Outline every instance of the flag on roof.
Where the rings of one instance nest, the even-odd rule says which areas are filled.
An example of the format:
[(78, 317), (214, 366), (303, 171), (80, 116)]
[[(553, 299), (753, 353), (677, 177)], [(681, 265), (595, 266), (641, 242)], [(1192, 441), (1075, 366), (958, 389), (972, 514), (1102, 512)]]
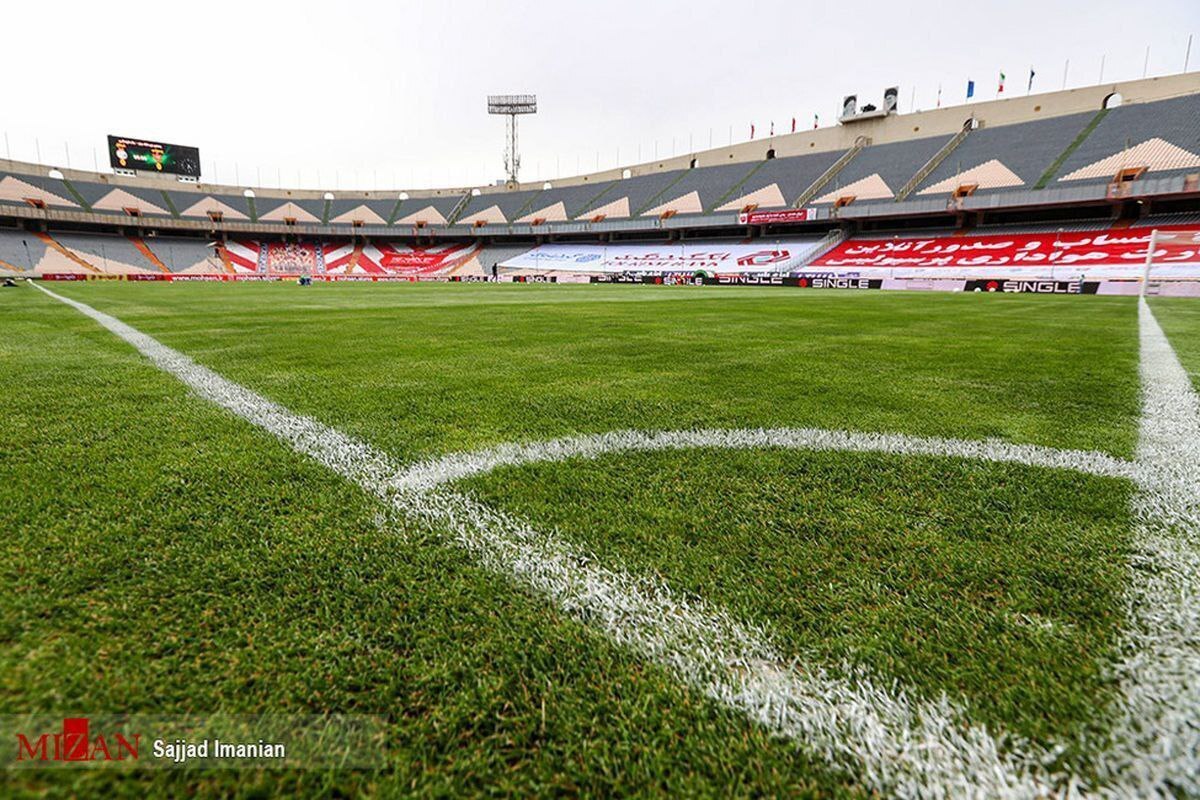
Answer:
[(969, 99), (973, 97), (975, 88), (975, 84), (974, 81), (969, 79), (967, 85), (966, 98)]
[(1005, 81), (1006, 77), (1002, 70), (999, 75), (999, 80), (998, 93), (1003, 93)]

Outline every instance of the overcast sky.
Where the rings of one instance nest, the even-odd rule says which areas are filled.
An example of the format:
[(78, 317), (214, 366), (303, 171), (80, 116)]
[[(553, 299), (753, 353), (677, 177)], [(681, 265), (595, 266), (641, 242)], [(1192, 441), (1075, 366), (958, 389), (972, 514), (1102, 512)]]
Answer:
[[(362, 0), (120, 3), (43, 1), (4, 5), (5, 78), (0, 123), (12, 158), (42, 161), (89, 169), (105, 162), (106, 133), (199, 146), (205, 180), (248, 185), (317, 187), (336, 189), (483, 185), (503, 176), (504, 121), (485, 115), (486, 94), (535, 92), (539, 100), (538, 116), (521, 121), (522, 180), (542, 180), (661, 156), (747, 139), (752, 121), (762, 137), (773, 119), (777, 132), (812, 126), (814, 112), (831, 125), (845, 93), (876, 102), (886, 86), (900, 85), (900, 111), (932, 108), (941, 84), (944, 106), (963, 102), (967, 78), (976, 80), (976, 99), (993, 99), (1000, 71), (1007, 73), (1006, 94), (1025, 94), (1030, 67), (1036, 69), (1034, 92), (1061, 89), (1066, 59), (1071, 60), (1067, 86), (1095, 84), (1105, 55), (1105, 80), (1141, 78), (1147, 44), (1150, 76), (1182, 71), (1189, 33), (1200, 34), (1200, 0), (1054, 2), (1050, 0), (991, 2), (847, 2), (668, 0), (482, 0), (369, 2)], [(1196, 37), (1189, 69), (1200, 69), (1200, 35)]]

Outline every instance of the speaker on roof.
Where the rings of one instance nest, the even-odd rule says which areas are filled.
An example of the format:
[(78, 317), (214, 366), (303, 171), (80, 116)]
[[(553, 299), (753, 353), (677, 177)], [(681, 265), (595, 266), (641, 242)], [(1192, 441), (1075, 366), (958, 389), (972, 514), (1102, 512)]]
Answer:
[(886, 114), (890, 114), (896, 111), (898, 100), (898, 87), (891, 87), (884, 90), (883, 109)]

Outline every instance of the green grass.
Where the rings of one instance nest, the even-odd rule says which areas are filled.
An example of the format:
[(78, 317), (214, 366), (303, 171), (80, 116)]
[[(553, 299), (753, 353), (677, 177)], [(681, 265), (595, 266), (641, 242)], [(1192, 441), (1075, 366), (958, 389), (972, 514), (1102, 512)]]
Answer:
[[(207, 776), (7, 773), (4, 780), (21, 795), (109, 792), (455, 794), (860, 795), (858, 784), (678, 685), (673, 679), (427, 537), (397, 538), (379, 530), (370, 498), (246, 424), (192, 396), (90, 320), (28, 288), (0, 292), (0, 386), (7, 414), (0, 435), (0, 581), (0, 713), (338, 711), (384, 715), (393, 727), (391, 768), (383, 773), (226, 773)], [(1011, 440), (1132, 455), (1138, 418), (1136, 304), (1123, 298), (837, 293), (748, 289), (495, 286), (256, 286), (88, 284), (55, 289), (97, 306), (274, 400), (368, 441), (402, 461), (505, 442), (625, 428), (813, 426)], [(487, 501), (553, 527), (610, 562), (648, 573), (771, 628), (782, 648), (833, 665), (850, 658), (926, 697), (946, 690), (984, 722), (1033, 736), (1105, 727), (1104, 665), (1119, 629), (1128, 522), (1123, 484), (1020, 467), (838, 454), (691, 451), (507, 469), (467, 483)]]
[(1177, 298), (1155, 297), (1148, 300), (1161, 327), (1170, 340), (1184, 368), (1190, 375), (1198, 391), (1200, 391), (1200, 302), (1193, 298)]
[(846, 661), (868, 664), (876, 674), (893, 676), (931, 699), (942, 692), (966, 699), (974, 719), (1041, 740), (1094, 718), (1110, 689), (1099, 669), (1121, 617), (1120, 595), (1126, 572), (1129, 492), (1120, 483), (1048, 471), (920, 458), (767, 452), (694, 451), (604, 458), (595, 463), (545, 464), (503, 471), (468, 482), (488, 504), (511, 509), (588, 547), (605, 563), (622, 563), (736, 611), (739, 617), (768, 623), (788, 652), (805, 654), (832, 668)]

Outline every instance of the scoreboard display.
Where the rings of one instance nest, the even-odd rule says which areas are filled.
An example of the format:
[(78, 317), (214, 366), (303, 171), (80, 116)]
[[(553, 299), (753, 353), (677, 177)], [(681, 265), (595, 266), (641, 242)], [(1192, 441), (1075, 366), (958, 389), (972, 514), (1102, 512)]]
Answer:
[(198, 148), (127, 137), (108, 135), (108, 150), (110, 158), (110, 165), (115, 169), (128, 169), (186, 176), (196, 178), (200, 178), (200, 158)]

